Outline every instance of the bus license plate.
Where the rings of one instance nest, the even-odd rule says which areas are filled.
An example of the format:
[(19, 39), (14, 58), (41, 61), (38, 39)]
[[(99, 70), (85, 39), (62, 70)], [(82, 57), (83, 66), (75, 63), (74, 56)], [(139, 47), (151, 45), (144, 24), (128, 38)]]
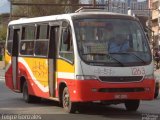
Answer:
[(129, 97), (125, 94), (117, 94), (113, 97), (116, 99), (127, 99)]

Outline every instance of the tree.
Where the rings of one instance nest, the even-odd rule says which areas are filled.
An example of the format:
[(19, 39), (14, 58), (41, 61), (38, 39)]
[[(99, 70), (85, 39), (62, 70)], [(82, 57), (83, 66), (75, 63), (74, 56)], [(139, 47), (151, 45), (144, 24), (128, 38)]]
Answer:
[[(75, 11), (76, 8), (77, 10), (77, 6), (75, 7), (76, 6), (69, 7), (71, 6), (46, 6), (48, 5), (44, 6), (40, 6), (42, 5), (38, 6), (39, 5), (28, 6), (18, 5), (17, 7), (16, 5), (14, 6), (13, 7), (12, 15), (15, 16), (33, 17), (43, 16), (50, 15), (61, 14), (67, 12), (66, 10), (67, 8), (71, 8), (72, 11), (71, 12)], [(51, 3), (58, 4), (65, 4), (69, 3), (74, 4), (78, 4), (79, 2), (79, 0), (53, 0), (55, 1), (51, 0), (25, 0), (25, 3), (44, 4), (42, 3), (47, 4)], [(12, 0), (12, 2), (22, 3), (21, 2), (23, 1), (21, 0)], [(24, 1), (23, 2), (24, 4)]]
[(7, 26), (3, 25), (1, 26), (0, 27), (0, 41), (5, 41), (6, 39), (7, 30)]
[(6, 25), (3, 21), (5, 20), (3, 20), (3, 16), (1, 14), (0, 17), (0, 42), (3, 41), (7, 40), (6, 39), (7, 29), (7, 23)]

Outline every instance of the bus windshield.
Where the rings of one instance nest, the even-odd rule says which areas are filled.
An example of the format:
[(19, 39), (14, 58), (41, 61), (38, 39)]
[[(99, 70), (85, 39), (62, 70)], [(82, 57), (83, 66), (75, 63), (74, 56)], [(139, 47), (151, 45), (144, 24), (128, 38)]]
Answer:
[(106, 19), (102, 18), (96, 19), (91, 18), (93, 19), (77, 19), (74, 21), (78, 50), (81, 57), (85, 62), (95, 64), (101, 63), (102, 65), (107, 64), (112, 66), (115, 65), (142, 65), (149, 64), (151, 61), (151, 54), (149, 46), (145, 35), (141, 27), (138, 22), (134, 20), (124, 19)]

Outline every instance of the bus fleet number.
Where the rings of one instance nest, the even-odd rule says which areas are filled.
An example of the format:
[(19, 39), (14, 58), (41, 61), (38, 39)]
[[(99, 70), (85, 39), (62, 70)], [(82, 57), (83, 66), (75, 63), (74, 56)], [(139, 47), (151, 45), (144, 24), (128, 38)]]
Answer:
[(132, 75), (145, 75), (145, 71), (144, 67), (140, 67), (142, 68), (131, 68), (132, 70)]

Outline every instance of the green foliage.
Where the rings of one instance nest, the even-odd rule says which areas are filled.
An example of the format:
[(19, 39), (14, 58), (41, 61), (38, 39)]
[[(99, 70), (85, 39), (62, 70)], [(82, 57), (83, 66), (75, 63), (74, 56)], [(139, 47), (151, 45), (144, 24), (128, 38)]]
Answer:
[(0, 26), (0, 41), (5, 41), (6, 39), (7, 30), (7, 26)]
[(1, 14), (0, 16), (0, 25), (2, 21), (2, 19)]
[[(40, 6), (36, 5), (35, 7), (35, 5), (31, 6), (24, 6), (20, 5), (22, 6), (13, 6), (13, 15), (16, 16), (27, 17), (31, 17), (44, 16), (51, 15), (62, 14), (68, 12), (73, 12), (80, 7), (74, 6), (57, 6), (59, 5), (53, 6)], [(51, 3), (58, 4), (68, 4), (66, 3), (74, 4), (78, 4), (79, 2), (79, 0), (22, 0), (24, 1), (20, 0), (12, 0), (12, 2), (17, 2), (21, 3), (19, 2), (27, 3), (27, 2), (31, 3), (44, 4), (42, 3), (47, 4)]]

